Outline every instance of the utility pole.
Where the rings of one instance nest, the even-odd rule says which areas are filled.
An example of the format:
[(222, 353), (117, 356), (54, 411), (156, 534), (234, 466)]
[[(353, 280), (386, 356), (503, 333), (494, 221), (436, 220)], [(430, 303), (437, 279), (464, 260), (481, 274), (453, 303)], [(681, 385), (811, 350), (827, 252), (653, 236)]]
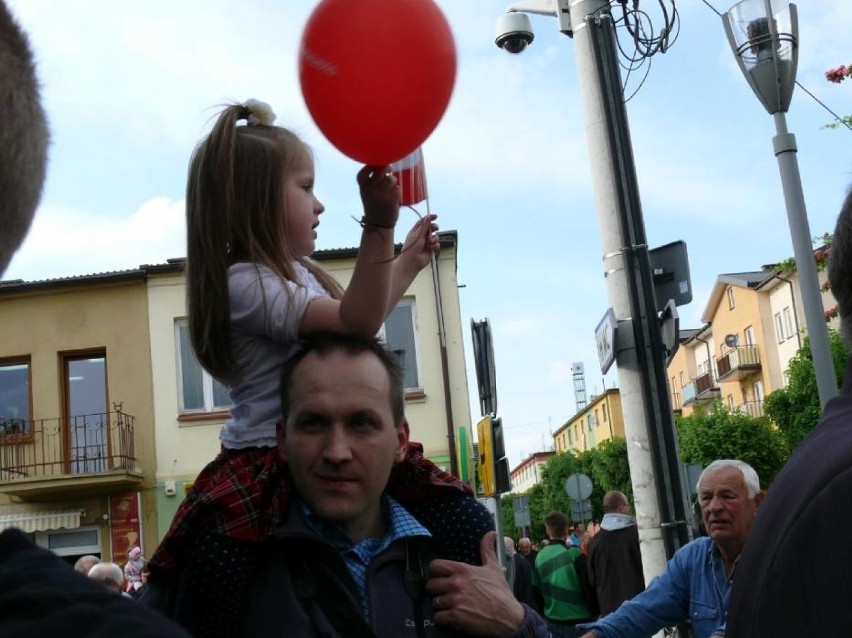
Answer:
[(632, 484), (645, 573), (650, 578), (664, 571), (667, 558), (688, 541), (686, 521), (672, 411), (670, 405), (661, 335), (659, 329), (648, 245), (645, 233), (619, 68), (615, 31), (609, 0), (568, 0), (595, 195), (596, 209), (603, 252), (603, 266), (609, 300), (617, 322), (616, 357)]

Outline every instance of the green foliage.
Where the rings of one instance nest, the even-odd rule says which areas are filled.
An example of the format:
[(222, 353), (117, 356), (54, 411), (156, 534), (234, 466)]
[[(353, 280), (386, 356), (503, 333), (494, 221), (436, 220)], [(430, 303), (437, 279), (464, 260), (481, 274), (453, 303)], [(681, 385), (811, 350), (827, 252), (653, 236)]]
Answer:
[[(787, 451), (791, 453), (818, 422), (822, 414), (809, 340), (806, 338), (802, 347), (791, 360), (787, 370), (789, 381), (788, 387), (773, 392), (767, 396), (764, 402), (764, 409), (771, 420), (777, 425), (785, 442)], [(838, 385), (842, 383), (848, 353), (836, 331), (829, 329), (829, 338), (831, 353)]]
[(852, 115), (845, 115), (847, 116), (842, 116), (838, 119), (824, 125), (820, 128), (827, 129), (836, 129), (842, 126), (845, 127), (852, 127)]
[(729, 410), (718, 400), (709, 410), (696, 412), (686, 417), (677, 417), (677, 424), (682, 461), (688, 463), (699, 463), (706, 466), (715, 459), (738, 459), (750, 464), (756, 471), (764, 485), (768, 485), (779, 471), (786, 457), (786, 448), (779, 431), (774, 428), (767, 417), (755, 418), (743, 412)]

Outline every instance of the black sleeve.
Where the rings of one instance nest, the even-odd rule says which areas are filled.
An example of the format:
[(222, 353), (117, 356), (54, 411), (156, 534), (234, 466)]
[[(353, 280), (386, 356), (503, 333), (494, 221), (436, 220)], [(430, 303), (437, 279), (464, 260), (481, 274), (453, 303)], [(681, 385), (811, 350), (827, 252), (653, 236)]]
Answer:
[(9, 529), (0, 534), (0, 638), (38, 638), (56, 636), (71, 638), (190, 638), (187, 632), (153, 610), (133, 600), (110, 591), (101, 584), (91, 580), (80, 574), (50, 551), (36, 546), (19, 529)]
[(586, 603), (592, 613), (593, 617), (598, 617), (600, 614), (600, 608), (595, 589), (590, 582), (587, 567), (587, 558), (584, 554), (580, 553), (575, 559), (573, 564), (579, 580), (583, 596)]

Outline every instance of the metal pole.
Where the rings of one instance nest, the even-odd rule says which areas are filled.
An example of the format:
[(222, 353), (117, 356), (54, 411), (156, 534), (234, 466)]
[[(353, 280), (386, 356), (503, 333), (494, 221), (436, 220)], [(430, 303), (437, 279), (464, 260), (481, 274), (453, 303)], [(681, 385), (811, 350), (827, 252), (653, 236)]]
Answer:
[(673, 423), (667, 388), (661, 338), (659, 334), (648, 250), (644, 229), (615, 46), (615, 34), (608, 0), (570, 0), (570, 10), (595, 194), (596, 207), (603, 251), (603, 262), (609, 300), (619, 324), (617, 362), (632, 484), (645, 574), (649, 580), (664, 571), (667, 557), (688, 541)]
[(826, 402), (838, 394), (836, 378), (815, 263), (800, 174), (797, 161), (797, 148), (794, 134), (788, 133), (785, 112), (779, 111), (773, 114), (777, 133), (773, 138), (773, 146), (779, 168), (800, 287), (820, 403), (824, 409)]

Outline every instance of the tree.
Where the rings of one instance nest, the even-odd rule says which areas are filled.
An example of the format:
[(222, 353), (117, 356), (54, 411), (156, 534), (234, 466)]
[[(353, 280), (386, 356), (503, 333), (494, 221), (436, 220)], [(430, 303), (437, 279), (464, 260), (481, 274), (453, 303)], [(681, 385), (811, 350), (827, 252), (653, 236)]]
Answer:
[(717, 459), (739, 459), (749, 464), (755, 469), (764, 485), (771, 483), (786, 458), (786, 448), (780, 432), (774, 428), (767, 417), (755, 418), (743, 412), (730, 410), (717, 400), (710, 409), (696, 412), (686, 417), (676, 417), (682, 461), (689, 463), (699, 463), (705, 466)]
[[(806, 338), (802, 347), (790, 361), (787, 371), (789, 382), (787, 387), (770, 393), (764, 400), (764, 408), (768, 416), (778, 427), (786, 444), (787, 452), (791, 453), (818, 422), (822, 414), (809, 342)], [(829, 329), (829, 340), (835, 373), (838, 385), (842, 384), (848, 353), (838, 333)]]

